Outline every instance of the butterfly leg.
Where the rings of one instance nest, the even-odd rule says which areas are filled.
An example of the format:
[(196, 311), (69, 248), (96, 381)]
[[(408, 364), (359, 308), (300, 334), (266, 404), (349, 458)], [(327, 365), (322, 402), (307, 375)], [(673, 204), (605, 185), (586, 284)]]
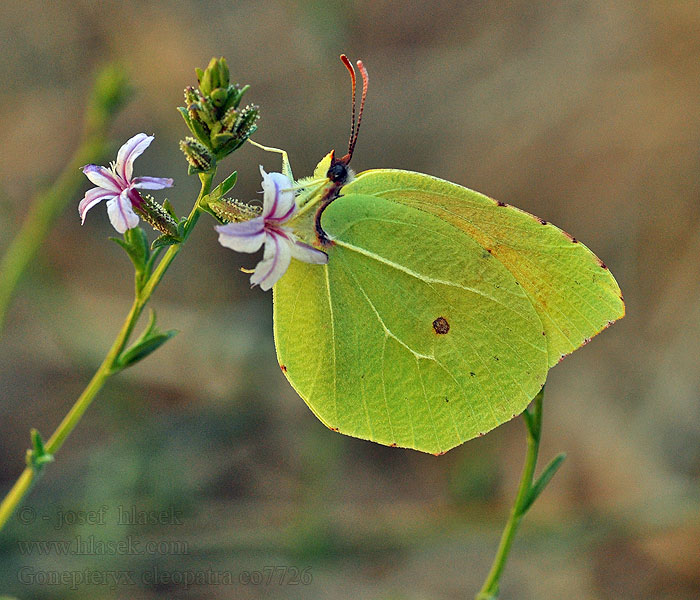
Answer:
[(262, 145), (256, 142), (249, 138), (248, 141), (255, 146), (265, 151), (278, 153), (282, 155), (282, 172), (285, 176), (289, 177), (290, 180), (294, 181), (291, 166), (289, 161), (287, 152), (283, 150), (275, 148)]

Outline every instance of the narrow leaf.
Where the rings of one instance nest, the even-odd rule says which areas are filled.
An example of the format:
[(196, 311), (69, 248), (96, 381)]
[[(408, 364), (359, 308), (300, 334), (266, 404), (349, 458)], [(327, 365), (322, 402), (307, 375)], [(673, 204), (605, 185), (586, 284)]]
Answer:
[(547, 465), (535, 483), (531, 488), (526, 500), (523, 505), (520, 512), (522, 514), (526, 513), (550, 481), (562, 464), (566, 457), (566, 453), (560, 453)]
[(217, 188), (219, 191), (218, 197), (222, 196), (226, 194), (235, 186), (237, 179), (237, 171), (234, 171), (231, 175), (224, 180)]
[(166, 332), (159, 332), (156, 326), (156, 315), (155, 311), (151, 310), (148, 324), (143, 332), (135, 342), (119, 356), (116, 362), (117, 368), (119, 370), (123, 369), (141, 360), (153, 352), (157, 349), (177, 333), (177, 330), (170, 330)]
[(46, 452), (43, 440), (37, 429), (32, 428), (30, 433), (32, 444), (32, 449), (27, 451), (27, 464), (36, 470), (40, 470), (45, 464), (54, 460), (53, 455)]
[(163, 203), (163, 207), (170, 216), (176, 221), (178, 220), (174, 208), (168, 199), (165, 199)]
[(190, 120), (189, 114), (186, 107), (178, 107), (178, 110), (182, 116), (189, 129), (194, 133), (195, 133), (192, 127), (191, 118)]
[(157, 333), (150, 336), (140, 342), (135, 344), (121, 355), (119, 362), (120, 368), (126, 368), (145, 358), (156, 350), (176, 334), (178, 330), (170, 330), (163, 333)]
[(168, 246), (179, 243), (182, 241), (180, 238), (165, 234), (160, 236), (153, 241), (151, 245), (151, 249), (154, 250), (160, 247), (164, 246)]
[(237, 179), (237, 172), (235, 171), (210, 192), (207, 196), (203, 197), (200, 203), (202, 206), (206, 206), (211, 202), (218, 200), (225, 195), (235, 186)]
[(125, 250), (137, 271), (142, 273), (148, 260), (150, 253), (148, 245), (148, 241), (145, 232), (139, 227), (128, 229), (124, 234), (123, 238), (110, 237), (109, 239), (121, 246)]

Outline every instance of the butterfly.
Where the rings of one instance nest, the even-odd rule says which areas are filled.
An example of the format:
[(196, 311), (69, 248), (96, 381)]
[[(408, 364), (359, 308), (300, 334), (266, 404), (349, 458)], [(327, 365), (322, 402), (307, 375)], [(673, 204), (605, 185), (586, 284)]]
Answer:
[[(289, 236), (292, 251), (318, 255), (283, 262), (289, 265), (273, 286), (274, 336), (279, 364), (287, 379), (315, 414), (331, 430), (375, 442), (439, 454), (487, 432), (521, 413), (544, 385), (549, 369), (624, 314), (624, 303), (618, 284), (604, 263), (575, 238), (540, 218), (461, 186), (425, 174), (393, 169), (373, 169), (354, 175), (349, 166), (357, 141), (368, 85), (367, 71), (361, 61), (356, 62), (363, 82), (359, 114), (355, 119), (356, 74), (345, 55), (340, 56), (352, 78), (352, 123), (347, 155), (338, 158), (332, 151), (318, 164), (312, 177), (295, 182), (295, 203), (289, 223), (270, 222), (269, 235)], [(280, 264), (266, 242), (265, 268), (274, 269)], [(293, 182), (287, 154), (283, 152), (283, 174)]]

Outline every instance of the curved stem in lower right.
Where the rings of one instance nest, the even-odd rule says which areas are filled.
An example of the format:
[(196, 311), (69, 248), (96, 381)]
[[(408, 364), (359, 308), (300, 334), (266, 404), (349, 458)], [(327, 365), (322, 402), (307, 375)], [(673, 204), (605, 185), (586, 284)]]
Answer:
[[(537, 395), (533, 401), (531, 410), (527, 409), (523, 414), (527, 427), (527, 452), (516, 499), (510, 513), (508, 521), (502, 534), (498, 549), (489, 573), (480, 591), (476, 596), (476, 600), (496, 600), (499, 595), (499, 582), (519, 526), (522, 519), (534, 500), (532, 495), (537, 485), (533, 486), (533, 479), (538, 455), (542, 418), (542, 401), (544, 393), (544, 387)], [(555, 470), (561, 462), (560, 458), (552, 469)], [(541, 481), (550, 469), (548, 468), (540, 479)]]

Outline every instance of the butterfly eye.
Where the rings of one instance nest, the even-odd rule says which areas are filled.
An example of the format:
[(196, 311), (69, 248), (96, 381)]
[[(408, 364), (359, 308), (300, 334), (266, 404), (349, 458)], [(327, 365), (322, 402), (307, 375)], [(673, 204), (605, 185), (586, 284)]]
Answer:
[(336, 162), (332, 164), (327, 173), (327, 176), (332, 182), (342, 184), (346, 183), (348, 178), (348, 169), (347, 165), (343, 162)]

